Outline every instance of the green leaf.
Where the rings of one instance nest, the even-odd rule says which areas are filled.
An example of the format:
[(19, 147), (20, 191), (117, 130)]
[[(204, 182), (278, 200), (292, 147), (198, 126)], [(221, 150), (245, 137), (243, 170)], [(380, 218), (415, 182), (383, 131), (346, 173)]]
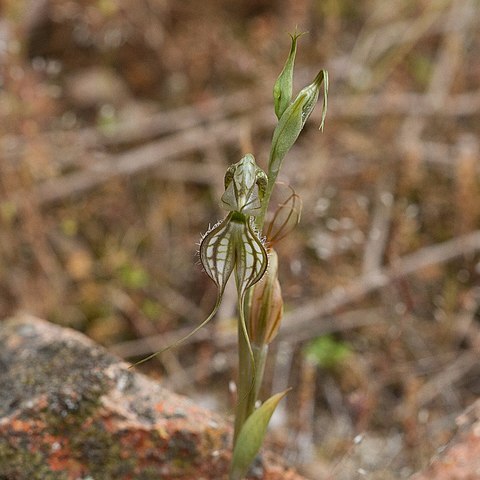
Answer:
[(279, 120), (290, 103), (292, 95), (293, 71), (297, 46), (297, 39), (305, 33), (295, 33), (294, 35), (290, 34), (291, 38), (291, 48), (287, 59), (283, 69), (276, 81), (273, 92), (275, 111), (277, 117)]
[(290, 388), (280, 393), (274, 395), (267, 400), (256, 410), (248, 417), (239, 433), (234, 449), (229, 480), (242, 480), (247, 473), (250, 466), (261, 447), (267, 428), (269, 421), (281, 399), (287, 394)]

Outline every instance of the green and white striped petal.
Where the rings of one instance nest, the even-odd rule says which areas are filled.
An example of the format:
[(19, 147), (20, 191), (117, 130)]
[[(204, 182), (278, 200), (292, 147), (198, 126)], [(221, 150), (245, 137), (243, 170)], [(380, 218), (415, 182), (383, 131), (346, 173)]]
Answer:
[(244, 218), (243, 221), (236, 219), (235, 214), (231, 223), (234, 224), (238, 221), (238, 226), (236, 230), (235, 247), (236, 254), (235, 269), (236, 282), (239, 293), (243, 295), (247, 289), (254, 285), (263, 277), (268, 265), (268, 257), (267, 252), (253, 225), (253, 218), (249, 217), (248, 219)]
[(207, 274), (215, 283), (219, 289), (220, 294), (222, 294), (235, 265), (235, 249), (232, 241), (233, 231), (231, 223), (233, 212), (230, 212), (225, 219), (216, 225), (205, 234), (200, 244), (200, 260)]
[(200, 260), (206, 272), (219, 288), (221, 295), (234, 268), (239, 294), (243, 296), (247, 289), (261, 279), (267, 268), (268, 258), (265, 247), (255, 231), (250, 218), (237, 212), (230, 212), (225, 219), (210, 230), (201, 241), (200, 248)]

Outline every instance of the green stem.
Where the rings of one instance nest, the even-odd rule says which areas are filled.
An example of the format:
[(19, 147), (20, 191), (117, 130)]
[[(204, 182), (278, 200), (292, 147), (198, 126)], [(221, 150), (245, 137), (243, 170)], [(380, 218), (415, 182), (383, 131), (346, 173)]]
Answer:
[(261, 345), (257, 345), (253, 344), (252, 347), (254, 353), (254, 357), (256, 369), (256, 373), (254, 385), (252, 393), (253, 395), (253, 406), (254, 408), (258, 399), (260, 391), (261, 386), (262, 386), (265, 367), (268, 351), (268, 344)]
[(239, 360), (238, 365), (237, 402), (235, 416), (234, 435), (233, 444), (235, 446), (238, 435), (248, 415), (250, 409), (249, 400), (249, 390), (251, 387), (251, 376), (253, 372), (251, 359), (247, 344), (239, 325), (238, 334), (238, 348)]
[[(237, 389), (237, 403), (235, 415), (234, 436), (234, 447), (239, 433), (246, 420), (254, 411), (258, 396), (263, 380), (265, 366), (268, 350), (268, 344), (260, 345), (253, 344), (249, 346), (246, 341), (239, 321), (238, 328), (238, 339), (239, 369)], [(276, 172), (268, 171), (268, 182), (263, 198), (261, 212), (255, 219), (256, 226), (259, 232), (262, 232), (266, 213), (270, 200), (278, 173), (278, 169)], [(248, 316), (250, 312), (249, 304), (250, 306), (251, 288), (246, 293), (244, 307), (245, 315)], [(253, 350), (253, 367), (251, 354)], [(252, 376), (254, 376), (254, 382), (252, 387)], [(273, 147), (270, 156), (272, 158), (273, 152)], [(271, 158), (268, 165), (272, 164)]]
[[(263, 199), (260, 213), (255, 219), (256, 228), (260, 232), (262, 232), (265, 220), (265, 217), (270, 200), (276, 180), (278, 175), (278, 171), (274, 172), (269, 170), (268, 175), (268, 180)], [(269, 164), (273, 163), (272, 162), (270, 157)]]
[[(242, 332), (239, 326), (238, 336), (239, 346), (238, 350), (239, 354), (239, 369), (237, 391), (237, 402), (235, 415), (234, 446), (239, 433), (246, 420), (254, 411), (260, 389), (262, 384), (265, 366), (268, 350), (268, 345), (259, 346), (254, 344), (251, 345), (253, 355), (254, 369), (252, 363), (252, 359), (249, 349)], [(254, 381), (252, 386), (252, 377), (254, 374)]]

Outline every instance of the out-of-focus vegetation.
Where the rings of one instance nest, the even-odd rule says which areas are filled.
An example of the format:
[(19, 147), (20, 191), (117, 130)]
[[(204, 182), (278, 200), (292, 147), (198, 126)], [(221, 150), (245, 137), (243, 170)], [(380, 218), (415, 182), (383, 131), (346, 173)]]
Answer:
[[(195, 264), (196, 244), (205, 225), (221, 217), (218, 205), (225, 168), (248, 150), (255, 151), (258, 164), (265, 166), (274, 122), (270, 91), (289, 44), (287, 32), (307, 29), (298, 58), (301, 86), (321, 65), (329, 69), (331, 84), (326, 132), (319, 134), (312, 120), (285, 161), (282, 180), (294, 186), (304, 203), (301, 225), (277, 247), (283, 260), (280, 273), (287, 314), (267, 376), (274, 392), (288, 385), (297, 387), (275, 436), (278, 449), (315, 479), (334, 471), (334, 479), (353, 478), (359, 467), (385, 478), (405, 478), (450, 438), (455, 416), (480, 394), (479, 338), (480, 220), (479, 146), (480, 120), (479, 2), (473, 0), (393, 1), (267, 1), (79, 0), (3, 0), (0, 21), (0, 311), (2, 318), (21, 309), (82, 331), (124, 357), (136, 359), (167, 344), (200, 321), (215, 301), (215, 287)], [(229, 296), (217, 321), (189, 345), (150, 365), (168, 384), (206, 403), (222, 401), (228, 392), (209, 397), (219, 378), (231, 378), (235, 363), (234, 295)], [(304, 356), (304, 342), (331, 332), (333, 345), (347, 345), (350, 353), (333, 370)]]
[(350, 349), (345, 342), (337, 341), (329, 335), (325, 335), (317, 338), (309, 342), (306, 346), (304, 353), (309, 360), (319, 366), (328, 369), (341, 368), (343, 363), (351, 353)]

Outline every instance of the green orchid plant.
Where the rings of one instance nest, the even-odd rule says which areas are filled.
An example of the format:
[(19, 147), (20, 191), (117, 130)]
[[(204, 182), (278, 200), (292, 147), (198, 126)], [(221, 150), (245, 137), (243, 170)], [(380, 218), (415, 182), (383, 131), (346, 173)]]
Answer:
[[(229, 480), (243, 480), (260, 448), (270, 419), (276, 407), (288, 390), (274, 395), (256, 408), (269, 346), (279, 329), (283, 311), (283, 302), (278, 276), (278, 259), (274, 247), (275, 242), (282, 238), (292, 222), (296, 223), (299, 218), (298, 197), (294, 192), (279, 208), (267, 230), (266, 240), (262, 237), (267, 209), (284, 158), (297, 139), (316, 104), (323, 84), (323, 105), (320, 129), (323, 129), (327, 109), (328, 73), (322, 69), (311, 84), (302, 89), (292, 101), (293, 71), (299, 34), (293, 34), (291, 38), (291, 47), (286, 63), (274, 86), (274, 106), (278, 122), (273, 134), (267, 173), (258, 166), (252, 154), (247, 154), (238, 162), (228, 168), (224, 178), (225, 190), (221, 199), (221, 206), (228, 212), (225, 218), (209, 230), (202, 238), (199, 251), (200, 259), (205, 271), (218, 287), (218, 293), (214, 307), (209, 316), (186, 336), (174, 344), (141, 360), (136, 365), (180, 344), (208, 323), (217, 313), (229, 278), (234, 273), (237, 291), (239, 372), (237, 386), (233, 452)], [(278, 228), (274, 228), (278, 211), (289, 209), (288, 217)]]

